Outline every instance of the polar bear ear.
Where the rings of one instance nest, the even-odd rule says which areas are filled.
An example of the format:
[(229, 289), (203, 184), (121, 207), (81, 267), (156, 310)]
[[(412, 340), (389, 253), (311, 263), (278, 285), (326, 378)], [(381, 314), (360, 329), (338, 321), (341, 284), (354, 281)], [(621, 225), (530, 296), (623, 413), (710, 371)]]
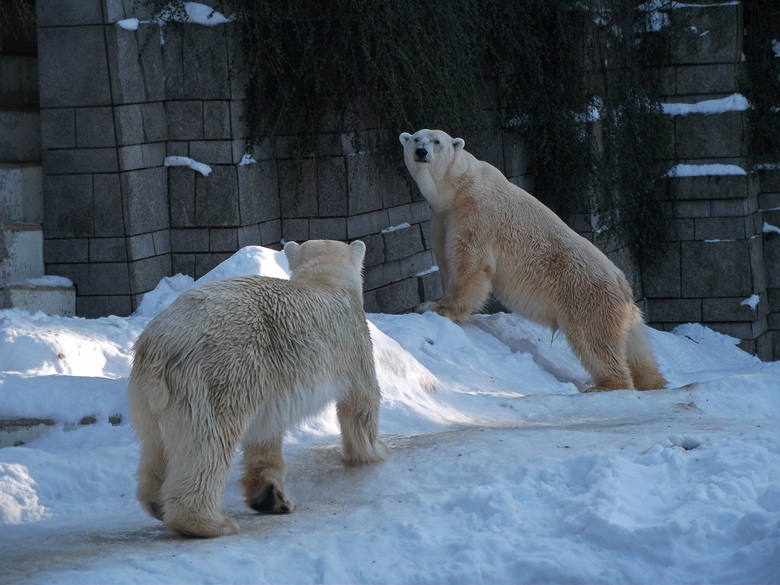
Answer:
[(366, 248), (365, 244), (359, 240), (354, 240), (349, 246), (351, 259), (354, 265), (360, 270), (362, 266)]
[(399, 135), (399, 140), (404, 147), (411, 137), (411, 134), (407, 133), (408, 132), (404, 132)]
[(285, 256), (287, 259), (290, 270), (293, 270), (297, 262), (300, 252), (301, 246), (295, 242), (291, 241), (285, 244), (283, 249)]
[(456, 138), (452, 140), (452, 145), (454, 150), (456, 151), (463, 148), (465, 145), (465, 141), (461, 138)]

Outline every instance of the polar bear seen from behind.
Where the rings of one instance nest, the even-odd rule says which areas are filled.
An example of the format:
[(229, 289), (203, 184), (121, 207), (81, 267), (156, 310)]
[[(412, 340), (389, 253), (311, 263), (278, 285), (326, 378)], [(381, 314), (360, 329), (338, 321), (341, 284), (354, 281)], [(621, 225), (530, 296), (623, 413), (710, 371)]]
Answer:
[(437, 130), (421, 130), (413, 135), (404, 132), (399, 136), (407, 168), (431, 207), (431, 230), (434, 252), (440, 271), (444, 293), (442, 300), (421, 306), (461, 323), (485, 303), (491, 290), (510, 309), (530, 319), (565, 333), (572, 349), (593, 379), (592, 391), (619, 389), (662, 389), (666, 382), (660, 374), (648, 344), (640, 311), (633, 302), (631, 289), (622, 272), (594, 245), (574, 232), (555, 214), (530, 194), (508, 181), (499, 170), (464, 150), (464, 141)]
[(254, 276), (237, 277), (202, 285), (187, 291), (151, 321), (135, 343), (135, 356), (127, 390), (130, 416), (141, 442), (137, 497), (148, 512), (173, 530), (187, 536), (210, 537), (238, 532), (238, 526), (221, 512), (220, 499), (238, 443), (243, 443), (243, 484), (247, 505), (261, 513), (289, 513), (294, 509), (284, 490), (285, 465), (282, 456), (282, 435), (288, 427), (317, 412), (335, 398), (341, 431), (343, 456), (348, 464), (366, 464), (383, 460), (387, 451), (378, 436), (378, 415), (380, 400), (370, 337), (363, 309), (361, 269), (366, 246), (361, 242), (310, 241), (303, 244), (287, 243), (284, 249), (291, 271), (291, 280)]

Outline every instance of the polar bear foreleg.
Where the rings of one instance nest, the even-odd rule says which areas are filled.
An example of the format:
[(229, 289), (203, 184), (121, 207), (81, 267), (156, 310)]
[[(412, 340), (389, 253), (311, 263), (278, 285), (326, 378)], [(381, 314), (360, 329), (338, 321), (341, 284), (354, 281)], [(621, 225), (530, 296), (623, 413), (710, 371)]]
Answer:
[(467, 272), (456, 269), (452, 283), (441, 300), (433, 303), (427, 303), (421, 307), (425, 310), (430, 310), (449, 318), (456, 323), (461, 323), (467, 320), (473, 312), (484, 306), (488, 299), (492, 286), (492, 278), (493, 270), (491, 266), (485, 265), (479, 269)]
[(262, 514), (285, 514), (290, 513), (295, 509), (295, 505), (288, 499), (285, 493), (283, 484), (286, 473), (286, 467), (282, 454), (282, 434), (269, 439), (263, 439), (250, 435), (244, 439), (243, 452), (243, 462), (244, 472), (241, 480), (244, 490), (246, 502), (249, 507)]

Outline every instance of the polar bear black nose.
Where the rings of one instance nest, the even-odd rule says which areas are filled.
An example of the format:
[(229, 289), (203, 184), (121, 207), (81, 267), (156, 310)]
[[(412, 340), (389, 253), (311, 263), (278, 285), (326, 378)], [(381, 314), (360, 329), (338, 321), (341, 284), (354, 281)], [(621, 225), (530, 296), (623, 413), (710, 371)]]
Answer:
[(415, 159), (419, 161), (425, 160), (428, 154), (428, 153), (427, 149), (423, 148), (417, 148), (415, 151)]

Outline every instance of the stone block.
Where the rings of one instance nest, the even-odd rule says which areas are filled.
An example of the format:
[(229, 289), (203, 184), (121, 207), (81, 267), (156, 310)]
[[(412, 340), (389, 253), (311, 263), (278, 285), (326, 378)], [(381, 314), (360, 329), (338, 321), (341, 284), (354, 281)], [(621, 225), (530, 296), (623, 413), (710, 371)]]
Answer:
[(317, 162), (318, 184), (318, 213), (320, 217), (346, 216), (348, 211), (347, 204), (347, 191), (346, 166), (344, 156), (318, 158)]
[(407, 257), (422, 251), (424, 247), (420, 230), (418, 226), (412, 226), (412, 227), (397, 229), (384, 234), (386, 257), (387, 261), (395, 260)]
[(85, 281), (80, 282), (77, 289), (79, 295), (115, 295), (130, 294), (130, 289), (128, 267), (127, 262), (121, 262), (117, 263), (91, 263), (86, 265), (87, 269), (87, 277)]
[(433, 271), (429, 271), (417, 277), (418, 283), (418, 287), (420, 294), (420, 302), (426, 302), (438, 300), (442, 298), (444, 294), (441, 279), (440, 272), (437, 270)]
[(199, 226), (220, 227), (236, 227), (240, 224), (239, 209), (238, 184), (235, 167), (231, 166), (214, 166), (211, 173), (206, 178), (196, 172), (195, 207), (195, 224)]
[(382, 155), (378, 153), (371, 153), (347, 157), (348, 215), (354, 215), (412, 202), (410, 188), (405, 176)]
[(116, 104), (124, 104), (141, 103), (147, 100), (146, 91), (144, 85), (144, 76), (139, 58), (139, 45), (144, 44), (143, 35), (148, 28), (145, 24), (139, 32), (126, 31), (116, 26), (106, 28), (105, 32), (107, 44), (108, 65), (110, 74), (112, 101)]
[(666, 221), (667, 230), (664, 236), (664, 241), (689, 241), (694, 239), (694, 219), (690, 218), (685, 219), (670, 219)]
[(116, 138), (118, 146), (135, 145), (145, 142), (142, 108), (141, 104), (132, 104), (130, 105), (121, 105), (113, 108), (116, 128)]
[(38, 65), (37, 58), (32, 55), (16, 55), (4, 53), (0, 58), (0, 108), (39, 108), (40, 101), (38, 90)]
[(44, 224), (44, 234), (46, 238), (68, 238), (89, 237), (93, 236), (93, 184), (91, 175), (61, 175), (59, 176), (44, 176), (44, 205), (46, 212), (46, 220)]
[(44, 170), (47, 175), (101, 173), (114, 173), (118, 171), (118, 162), (115, 148), (96, 148), (94, 149), (73, 149), (44, 151), (42, 156)]
[(247, 226), (242, 226), (237, 229), (238, 249), (248, 246), (257, 246), (262, 245), (262, 236), (261, 229), (259, 224), (254, 224)]
[(364, 285), (365, 289), (375, 289), (400, 280), (401, 279), (400, 264), (400, 261), (387, 262), (371, 267), (364, 268)]
[(644, 296), (643, 292), (641, 274), (637, 258), (633, 248), (627, 246), (623, 246), (608, 254), (608, 258), (623, 272), (632, 290), (634, 300), (636, 301)]
[(309, 220), (309, 235), (310, 239), (323, 239), (346, 240), (347, 227), (346, 226), (346, 218), (313, 218)]
[(203, 139), (203, 101), (165, 101), (165, 110), (170, 140), (179, 140), (186, 141)]
[(120, 177), (116, 174), (101, 174), (93, 176), (94, 208), (94, 236), (101, 237), (124, 236), (124, 221), (122, 207), (122, 199), (120, 183)]
[(364, 259), (364, 267), (372, 267), (384, 263), (386, 260), (384, 239), (382, 235), (373, 235), (360, 238), (366, 246), (366, 251)]
[(92, 319), (102, 317), (109, 315), (126, 316), (130, 315), (132, 311), (131, 297), (128, 295), (113, 295), (109, 296), (78, 296), (76, 300), (76, 312), (78, 316), (85, 318)]
[[(745, 299), (739, 298), (704, 298), (702, 301), (702, 320), (705, 322), (731, 322), (742, 321), (747, 322), (759, 320), (761, 302), (755, 311), (751, 310), (748, 306), (739, 304)], [(765, 305), (767, 300), (762, 299)]]
[(706, 200), (688, 201), (676, 201), (673, 203), (674, 207), (674, 217), (679, 218), (695, 218), (710, 217), (711, 213), (711, 202)]
[(111, 105), (110, 81), (105, 46), (105, 38), (102, 26), (66, 27), (38, 28), (38, 46), (41, 107), (96, 106)]
[(745, 239), (745, 222), (743, 217), (715, 217), (713, 218), (697, 218), (695, 221), (695, 240), (740, 240)]
[(237, 251), (238, 247), (238, 228), (213, 228), (209, 230), (209, 251), (214, 252), (228, 252), (233, 253)]
[(75, 108), (47, 108), (40, 111), (41, 136), (42, 149), (75, 148), (76, 144), (75, 117)]
[(151, 233), (145, 233), (127, 238), (127, 247), (129, 259), (132, 261), (148, 258), (155, 255), (153, 237)]
[(0, 160), (18, 162), (32, 162), (39, 161), (41, 157), (41, 133), (40, 118), (37, 112), (16, 110), (6, 111), (0, 110)]
[(162, 52), (163, 48), (159, 42), (154, 42), (159, 35), (161, 29), (156, 25), (144, 25), (136, 35), (138, 46), (138, 54), (137, 58), (140, 65), (142, 79), (146, 102), (163, 102), (166, 98), (166, 81), (168, 73), (165, 69)]
[(117, 152), (119, 163), (119, 168), (121, 172), (131, 171), (146, 168), (144, 157), (143, 147), (140, 143), (135, 145), (118, 147)]
[(382, 209), (374, 212), (351, 216), (347, 218), (347, 234), (349, 239), (356, 239), (371, 234), (376, 234), (389, 226), (388, 210)]
[(317, 179), (317, 171), (316, 158), (292, 159), (278, 161), (279, 185), (279, 193), (281, 213), (282, 218), (316, 217), (318, 212)]
[(241, 224), (246, 225), (280, 218), (281, 211), (280, 206), (276, 160), (265, 160), (249, 165), (237, 166), (239, 200)]
[(171, 246), (170, 229), (165, 229), (152, 233), (155, 255), (169, 254), (171, 251)]
[[(171, 239), (171, 250), (175, 256), (179, 253), (187, 253), (206, 252), (209, 248), (209, 230), (206, 228), (195, 228), (191, 229), (171, 229), (170, 235)], [(186, 273), (191, 275), (195, 272)]]
[(168, 26), (160, 30), (161, 39), (165, 40), (162, 46), (162, 60), (165, 73), (165, 96), (166, 100), (184, 100), (184, 50), (183, 33), (184, 27), (180, 26)]
[(682, 298), (700, 297), (737, 297), (746, 298), (753, 292), (748, 241), (736, 241), (704, 242), (685, 242), (681, 244)]
[(180, 254), (175, 253), (171, 254), (172, 266), (172, 274), (184, 274), (192, 277), (195, 273), (195, 254)]
[(188, 49), (189, 56), (183, 61), (183, 75), (184, 95), (185, 99), (203, 99), (207, 100), (222, 99), (230, 100), (230, 77), (227, 47), (227, 27), (185, 26), (183, 30), (183, 43)]
[(747, 125), (742, 112), (732, 111), (713, 115), (693, 114), (674, 117), (675, 127), (675, 152), (678, 159), (694, 159), (740, 157), (746, 155), (746, 148), (744, 130)]
[(269, 246), (276, 250), (281, 249), (280, 241), (282, 240), (282, 224), (281, 220), (277, 219), (260, 224), (261, 232), (261, 245), (265, 246)]
[(404, 223), (408, 223), (412, 225), (429, 221), (431, 212), (430, 207), (427, 201), (422, 201), (390, 208), (388, 210), (388, 216), (390, 225), (399, 225)]
[(191, 141), (189, 147), (190, 157), (196, 161), (211, 165), (231, 165), (233, 160), (232, 151), (232, 142), (225, 140), (219, 141)]
[[(230, 111), (231, 135), (233, 139), (241, 140), (244, 141), (249, 135), (247, 124), (246, 107), (246, 101), (242, 99), (243, 100), (230, 100)], [(255, 160), (260, 160), (262, 159), (252, 153)]]
[(167, 168), (162, 167), (125, 172), (120, 175), (123, 198), (123, 205), (126, 235), (130, 236), (164, 229), (170, 227), (168, 196)]
[(140, 105), (145, 142), (162, 142), (167, 141), (169, 137), (165, 109), (163, 102), (153, 102)]
[(709, 322), (705, 324), (711, 329), (717, 332), (737, 339), (748, 340), (752, 339), (752, 328), (750, 322)]
[(402, 278), (406, 278), (412, 276), (416, 277), (422, 272), (430, 268), (433, 262), (433, 253), (429, 250), (425, 250), (400, 259), (399, 262), (400, 273)]
[(742, 52), (743, 27), (741, 16), (741, 5), (729, 2), (721, 4), (711, 3), (699, 6), (688, 4), (669, 11), (672, 43), (671, 50), (671, 61), (675, 64), (734, 63), (739, 62)]
[(45, 264), (64, 264), (85, 262), (89, 261), (89, 240), (85, 238), (68, 238), (64, 239), (45, 239), (43, 249), (43, 258)]
[(749, 258), (752, 277), (752, 290), (756, 292), (763, 292), (767, 289), (766, 273), (773, 268), (765, 263), (764, 248), (760, 238), (750, 238), (748, 242)]
[(171, 260), (170, 255), (161, 255), (131, 262), (128, 265), (130, 280), (130, 289), (133, 294), (143, 293), (154, 289), (161, 279), (172, 274)]
[(37, 23), (39, 27), (85, 25), (103, 24), (103, 15), (101, 6), (102, 0), (37, 0), (35, 4), (37, 16)]
[(183, 167), (168, 167), (171, 223), (171, 227), (178, 228), (195, 226), (195, 174), (189, 168)]
[(749, 194), (749, 181), (747, 175), (707, 175), (709, 176), (679, 177), (669, 179), (669, 192), (670, 198), (678, 200), (706, 200), (747, 198)]
[(776, 193), (780, 193), (780, 169), (762, 169), (758, 172), (760, 183), (760, 187), (761, 191), (767, 193), (771, 192)]
[(681, 264), (680, 244), (675, 242), (660, 244), (658, 250), (651, 256), (646, 254), (642, 261), (643, 274), (642, 288), (644, 295), (650, 298), (675, 298), (681, 295)]
[(209, 253), (205, 254), (195, 254), (195, 269), (194, 278), (198, 279), (205, 275), (227, 259), (233, 254), (230, 253)]
[(76, 108), (76, 147), (81, 148), (111, 147), (116, 145), (112, 107), (90, 107), (88, 108)]
[[(95, 238), (89, 239), (89, 259), (78, 260), (74, 258), (66, 261), (68, 262), (87, 261), (97, 263), (110, 263), (125, 262), (128, 260), (125, 238)], [(56, 260), (61, 263), (64, 260)]]
[(676, 94), (681, 95), (730, 94), (738, 92), (739, 88), (737, 82), (737, 66), (735, 62), (725, 63), (699, 64), (692, 66), (680, 66), (676, 68)]
[(646, 318), (648, 322), (659, 323), (678, 323), (701, 322), (702, 318), (702, 299), (647, 299), (647, 313)]
[(309, 239), (308, 219), (283, 219), (281, 223), (282, 233), (282, 238), (286, 241), (302, 242)]
[(420, 303), (420, 299), (417, 280), (416, 278), (408, 278), (381, 288), (376, 291), (376, 300), (382, 313), (392, 314), (396, 314), (411, 310)]
[(220, 100), (218, 101), (205, 101), (203, 105), (204, 129), (204, 138), (207, 140), (227, 140), (231, 138), (230, 125), (230, 108), (228, 100)]
[[(765, 275), (767, 288), (776, 289), (780, 289), (780, 235), (765, 234), (763, 237), (763, 254), (765, 266)], [(780, 311), (780, 298), (778, 303), (777, 310)]]
[(742, 217), (750, 213), (748, 203), (751, 199), (736, 199), (734, 200), (716, 200), (711, 202), (711, 213), (712, 217), (730, 217), (738, 216)]
[(21, 164), (12, 166), (0, 164), (0, 212), (2, 216), (0, 223), (28, 223), (43, 224), (43, 179), (42, 168), (38, 165)]

